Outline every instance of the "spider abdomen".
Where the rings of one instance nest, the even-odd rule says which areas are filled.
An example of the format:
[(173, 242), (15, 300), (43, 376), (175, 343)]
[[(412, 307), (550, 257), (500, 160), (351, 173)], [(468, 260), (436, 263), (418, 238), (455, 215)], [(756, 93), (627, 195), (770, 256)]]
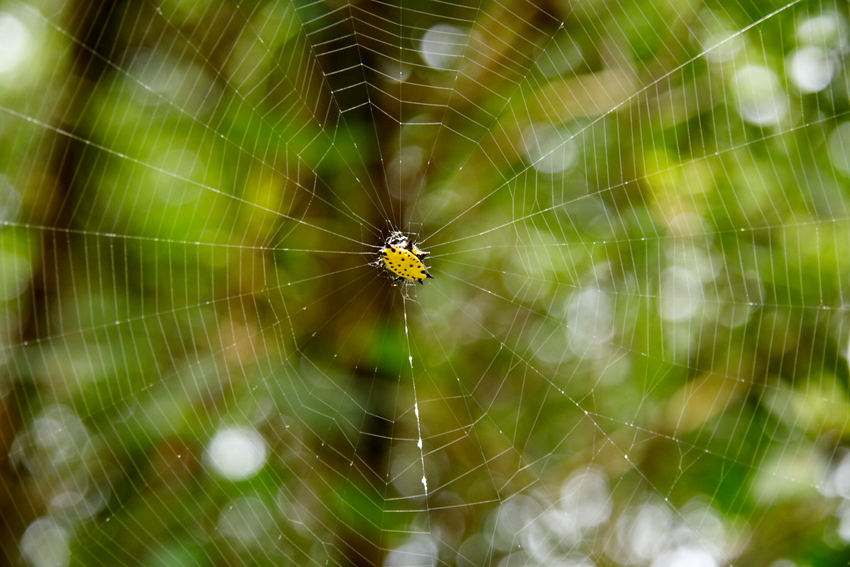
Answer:
[(400, 247), (391, 246), (382, 249), (380, 253), (384, 267), (392, 273), (401, 278), (422, 283), (424, 279), (433, 277), (428, 272), (420, 257), (411, 251)]

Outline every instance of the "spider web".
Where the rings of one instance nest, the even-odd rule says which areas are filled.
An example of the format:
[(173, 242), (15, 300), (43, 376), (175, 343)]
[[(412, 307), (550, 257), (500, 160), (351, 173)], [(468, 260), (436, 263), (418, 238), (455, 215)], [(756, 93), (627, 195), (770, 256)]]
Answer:
[[(850, 562), (850, 483), (846, 292), (850, 253), (850, 104), (848, 7), (832, 1), (416, 2), (57, 2), (0, 2), (0, 297), (2, 314), (0, 542), (8, 565), (570, 565), (835, 565)], [(431, 278), (423, 286), (393, 281), (371, 265), (388, 236), (399, 229), (426, 253)]]

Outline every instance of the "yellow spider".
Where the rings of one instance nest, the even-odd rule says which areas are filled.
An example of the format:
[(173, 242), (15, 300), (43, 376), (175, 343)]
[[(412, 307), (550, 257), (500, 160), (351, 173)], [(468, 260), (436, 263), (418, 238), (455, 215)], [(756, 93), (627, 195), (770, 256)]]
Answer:
[(377, 260), (371, 264), (387, 272), (397, 281), (406, 280), (423, 284), (426, 278), (433, 278), (422, 261), (430, 253), (421, 250), (415, 246), (405, 234), (400, 231), (393, 231), (386, 240), (384, 246), (380, 248)]

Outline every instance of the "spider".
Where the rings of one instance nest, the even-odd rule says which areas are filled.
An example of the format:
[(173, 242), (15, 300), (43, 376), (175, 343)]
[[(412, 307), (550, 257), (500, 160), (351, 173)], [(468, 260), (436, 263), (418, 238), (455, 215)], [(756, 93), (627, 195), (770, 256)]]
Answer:
[(371, 265), (380, 269), (398, 281), (406, 280), (423, 284), (426, 278), (433, 278), (422, 261), (430, 253), (420, 250), (402, 231), (392, 231), (385, 241), (384, 246), (379, 249), (377, 258)]

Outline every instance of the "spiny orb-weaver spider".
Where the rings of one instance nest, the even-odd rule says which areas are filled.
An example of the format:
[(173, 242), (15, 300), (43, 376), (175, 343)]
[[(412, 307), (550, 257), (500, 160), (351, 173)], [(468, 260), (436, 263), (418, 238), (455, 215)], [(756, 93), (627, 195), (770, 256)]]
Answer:
[(383, 246), (378, 250), (378, 258), (369, 264), (382, 270), (396, 281), (406, 280), (423, 284), (426, 278), (433, 278), (422, 261), (430, 254), (417, 248), (407, 235), (400, 231), (392, 231), (387, 238)]

